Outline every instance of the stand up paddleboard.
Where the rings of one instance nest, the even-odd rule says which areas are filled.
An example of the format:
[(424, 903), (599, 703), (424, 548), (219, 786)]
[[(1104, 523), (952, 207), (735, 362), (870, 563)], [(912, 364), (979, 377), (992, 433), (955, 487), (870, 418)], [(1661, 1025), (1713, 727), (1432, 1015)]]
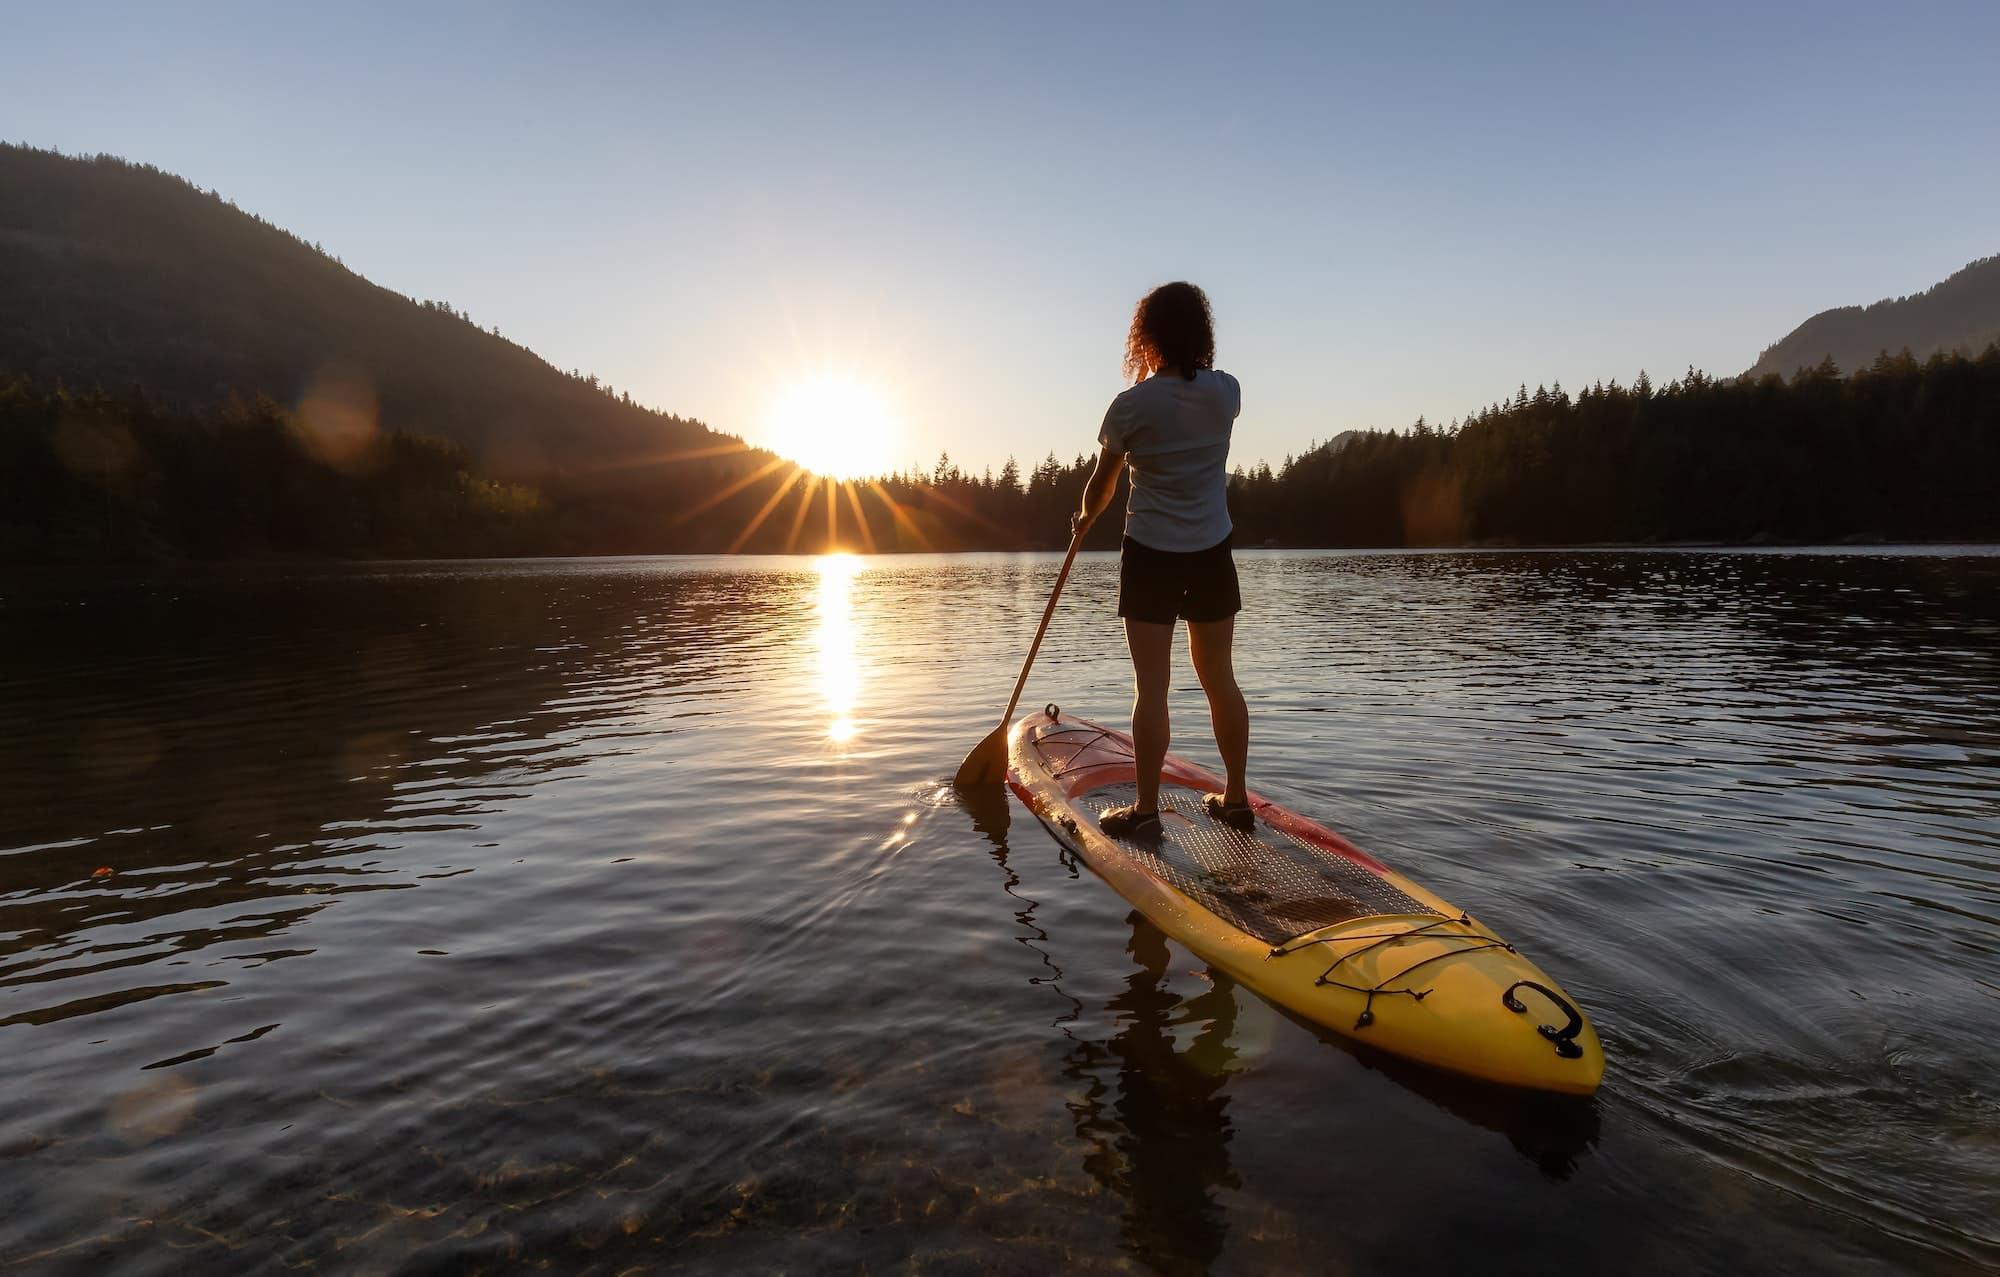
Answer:
[(1319, 825), (1251, 794), (1255, 829), (1242, 833), (1205, 813), (1201, 797), (1224, 787), (1215, 776), (1169, 754), (1161, 777), (1161, 831), (1123, 840), (1104, 833), (1100, 815), (1136, 798), (1136, 771), (1130, 735), (1083, 720), (1067, 718), (1053, 705), (1019, 720), (1009, 736), (1009, 785), (1055, 837), (1171, 938), (1276, 1004), (1349, 1038), (1442, 1069), (1504, 1085), (1588, 1095), (1599, 1086), (1605, 1062), (1593, 1027), (1554, 981), (1483, 924)]

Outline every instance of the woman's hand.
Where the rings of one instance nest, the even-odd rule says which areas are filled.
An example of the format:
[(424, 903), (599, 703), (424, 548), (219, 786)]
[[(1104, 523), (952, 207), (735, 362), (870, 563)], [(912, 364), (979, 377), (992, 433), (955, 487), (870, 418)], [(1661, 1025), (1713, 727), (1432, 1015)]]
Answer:
[(1080, 539), (1085, 534), (1095, 521), (1095, 516), (1085, 511), (1072, 512), (1071, 521), (1071, 535), (1073, 540)]

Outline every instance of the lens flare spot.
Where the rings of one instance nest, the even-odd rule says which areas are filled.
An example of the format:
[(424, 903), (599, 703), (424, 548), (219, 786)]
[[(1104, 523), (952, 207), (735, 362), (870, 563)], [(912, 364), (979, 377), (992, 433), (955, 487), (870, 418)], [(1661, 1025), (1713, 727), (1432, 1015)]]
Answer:
[(365, 473), (378, 468), (384, 459), (378, 446), (377, 401), (371, 386), (357, 377), (328, 371), (315, 380), (297, 406), (294, 426), (306, 451), (325, 466), (349, 474)]
[(194, 1115), (198, 1093), (195, 1085), (182, 1077), (171, 1074), (115, 1096), (110, 1102), (107, 1124), (115, 1135), (127, 1145), (142, 1145), (172, 1135), (181, 1129)]
[(121, 424), (85, 418), (72, 417), (61, 422), (54, 433), (52, 442), (55, 453), (62, 464), (79, 477), (101, 485), (112, 485), (133, 469), (139, 458), (139, 447), (130, 430)]

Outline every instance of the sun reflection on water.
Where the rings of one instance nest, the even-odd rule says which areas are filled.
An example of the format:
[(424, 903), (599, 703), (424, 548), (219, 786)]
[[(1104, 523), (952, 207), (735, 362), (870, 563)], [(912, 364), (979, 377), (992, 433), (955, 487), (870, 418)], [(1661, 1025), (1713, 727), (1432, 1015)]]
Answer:
[(819, 620), (816, 637), (820, 689), (830, 718), (826, 737), (836, 745), (847, 745), (860, 731), (853, 714), (863, 673), (857, 650), (857, 632), (852, 612), (851, 583), (865, 568), (852, 554), (836, 553), (823, 556), (819, 561), (820, 580), (817, 601)]

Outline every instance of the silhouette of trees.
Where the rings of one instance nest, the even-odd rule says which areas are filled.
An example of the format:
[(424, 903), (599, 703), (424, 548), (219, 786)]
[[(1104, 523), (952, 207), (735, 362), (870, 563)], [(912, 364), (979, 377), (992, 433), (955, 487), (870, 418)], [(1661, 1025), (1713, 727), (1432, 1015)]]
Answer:
[[(0, 559), (222, 557), (275, 552), (327, 555), (875, 551), (1061, 548), (1093, 459), (1046, 456), (1022, 480), (1018, 462), (973, 477), (942, 454), (930, 470), (833, 485), (759, 451), (739, 450), (620, 469), (582, 484), (521, 485), (484, 475), (463, 446), (408, 432), (385, 430), (334, 456), (315, 437), (315, 423), (266, 399), (201, 416), (165, 408), (143, 393), (77, 395), (0, 373)], [(1886, 354), (1846, 379), (1829, 360), (1792, 378), (1718, 381), (1694, 369), (1666, 385), (1594, 385), (1573, 400), (1559, 388), (1517, 395), (1441, 429), (1422, 419), (1409, 432), (1353, 431), (1271, 466), (1238, 467), (1227, 486), (1238, 546), (1383, 546), (2000, 538), (2000, 345), (1978, 356)], [(1114, 549), (1121, 536), (1123, 492), (1086, 544)]]
[[(969, 474), (942, 452), (930, 469), (835, 486), (691, 420), (648, 409), (593, 375), (557, 369), (443, 301), (415, 301), (370, 284), (323, 250), (151, 166), (0, 145), (0, 560), (213, 557), (274, 553), (346, 555), (1008, 549), (1062, 548), (1092, 460), (1085, 454)], [(1227, 485), (1238, 546), (1378, 546), (1685, 541), (2000, 538), (2000, 344), (1975, 355), (1927, 338), (1927, 355), (1819, 351), (1787, 381), (1774, 373), (1718, 381), (1694, 369), (1661, 387), (1642, 371), (1631, 385), (1536, 386), (1442, 426), (1423, 417), (1408, 432), (1350, 431), (1281, 462), (1238, 466)], [(1928, 293), (1856, 313), (1925, 323), (1958, 342), (2000, 284), (2000, 257), (1975, 264)], [(1116, 547), (1122, 522), (1113, 514), (1092, 530), (1090, 548)]]
[[(1693, 368), (1662, 386), (1642, 371), (1630, 387), (1597, 384), (1573, 398), (1560, 386), (1517, 389), (1511, 399), (1440, 428), (1423, 418), (1408, 432), (1350, 432), (1272, 466), (1261, 462), (1235, 469), (1228, 493), (1238, 546), (1337, 546), (1991, 539), (2000, 532), (2000, 345), (1977, 357), (1882, 355), (1864, 372), (1845, 378), (1827, 361), (1792, 378), (1717, 380)], [(975, 478), (942, 454), (928, 472), (888, 476), (858, 489), (862, 523), (850, 522), (837, 540), (856, 549), (1060, 549), (1092, 462), (1085, 454), (1066, 462), (1050, 453), (1020, 481), (1018, 464)], [(1086, 544), (1110, 549), (1120, 542), (1122, 495)], [(785, 548), (756, 538), (744, 548)]]
[(441, 555), (530, 553), (544, 548), (549, 532), (545, 501), (532, 489), (477, 476), (463, 447), (434, 438), (395, 432), (370, 436), (330, 464), (300, 420), (267, 399), (204, 419), (162, 411), (141, 394), (114, 397), (38, 391), (23, 378), (0, 374), (0, 560), (216, 558), (262, 555)]
[(1775, 376), (1719, 382), (1696, 370), (1660, 388), (1643, 371), (1630, 388), (1596, 385), (1572, 400), (1559, 389), (1529, 395), (1524, 384), (1506, 406), (1490, 407), (1441, 432), (1421, 421), (1408, 433), (1369, 432), (1308, 451), (1275, 473), (1237, 471), (1230, 486), (1239, 544), (1325, 545), (1556, 544), (1607, 542), (1990, 538), (2000, 534), (2000, 345), (1974, 358), (1939, 353), (1920, 364), (1908, 353), (1882, 356), (1850, 379), (1829, 359), (1786, 382)]

